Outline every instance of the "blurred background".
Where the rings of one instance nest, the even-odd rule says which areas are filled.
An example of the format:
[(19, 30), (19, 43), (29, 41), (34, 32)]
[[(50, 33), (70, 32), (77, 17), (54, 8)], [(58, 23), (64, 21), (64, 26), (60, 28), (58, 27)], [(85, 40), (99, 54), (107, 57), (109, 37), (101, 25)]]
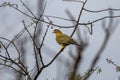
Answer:
[[(44, 7), (45, 7), (44, 14), (44, 16), (49, 16), (49, 18), (53, 23), (64, 27), (65, 26), (71, 26), (74, 24), (73, 22), (57, 18), (51, 17), (50, 16), (54, 16), (62, 18), (71, 19), (69, 13), (73, 16), (76, 21), (77, 19), (82, 6), (82, 3), (78, 2), (74, 2), (61, 0), (23, 0), (23, 1), (36, 16), (39, 17), (43, 12)], [(90, 34), (88, 30), (84, 25), (80, 25), (75, 33), (72, 37), (80, 44), (81, 40), (82, 42), (88, 44), (82, 52), (81, 57), (81, 61), (77, 69), (77, 73), (81, 75), (84, 75), (85, 73), (89, 68), (93, 59), (101, 47), (106, 35), (105, 31), (104, 31), (102, 26), (111, 24), (109, 22), (110, 19), (104, 19), (106, 20), (95, 22), (93, 25), (93, 31), (92, 35)], [(112, 23), (116, 25), (112, 28), (117, 27), (114, 31), (113, 33), (110, 37), (105, 48), (102, 53), (98, 62), (95, 67), (99, 67), (101, 71), (99, 75), (97, 70), (93, 72), (89, 79), (90, 80), (119, 80), (119, 78), (120, 72), (116, 72), (116, 68), (117, 67), (112, 64), (107, 64), (109, 63), (105, 60), (108, 59), (114, 61), (119, 67), (120, 63), (120, 36), (119, 17), (114, 19)], [(5, 7), (1, 7), (2, 3), (7, 2), (9, 2), (13, 4), (17, 4), (19, 9), (28, 14), (31, 15), (28, 10), (24, 7), (20, 0), (1, 0), (0, 3), (0, 37), (3, 37), (8, 39), (11, 40), (15, 37), (15, 35), (19, 33), (24, 27), (22, 23), (23, 19), (27, 25), (31, 23), (32, 19), (23, 14), (9, 6)], [(43, 70), (38, 79), (39, 80), (68, 80), (68, 78), (74, 67), (75, 59), (78, 55), (77, 54), (77, 50), (78, 50), (75, 45), (69, 45), (71, 46), (67, 46), (64, 50), (51, 65)], [(43, 47), (41, 48), (42, 56), (44, 63), (46, 64), (58, 53), (61, 48), (61, 46), (56, 42), (55, 38), (55, 34), (52, 33), (54, 29), (59, 29), (64, 33), (70, 36), (74, 28), (62, 28), (52, 25), (48, 30), (44, 43)], [(18, 39), (17, 39), (15, 43), (17, 44), (19, 48), (24, 54), (21, 54), (24, 56), (22, 60), (27, 67), (31, 74), (32, 76), (35, 72), (31, 70), (34, 69), (35, 65), (35, 61), (33, 52), (33, 48), (32, 43), (29, 36), (27, 32), (26, 32)], [(85, 9), (96, 11), (111, 8), (116, 9), (120, 9), (120, 1), (118, 0), (87, 0), (87, 1), (85, 5)], [(91, 22), (100, 18), (107, 16), (109, 16), (110, 12), (109, 11), (105, 11), (96, 13), (84, 11), (83, 12), (80, 19), (80, 23), (86, 23)], [(24, 78), (19, 75), (15, 74), (12, 70), (8, 68), (3, 68), (5, 69), (0, 69), (0, 74), (1, 80), (24, 80)], [(46, 29), (48, 24), (44, 23), (45, 22), (40, 22), (39, 25), (40, 26), (37, 32), (37, 41), (39, 44), (42, 40)], [(17, 55), (12, 45), (10, 49), (9, 47), (10, 54), (13, 58), (14, 59)], [(117, 16), (120, 14), (120, 10), (113, 10), (113, 15)], [(33, 32), (34, 34), (34, 24), (33, 26), (28, 28), (32, 35)], [(2, 39), (0, 39), (4, 44), (8, 44), (8, 42)], [(0, 54), (4, 53), (5, 51), (1, 49), (1, 53)], [(47, 20), (46, 17), (45, 20)]]

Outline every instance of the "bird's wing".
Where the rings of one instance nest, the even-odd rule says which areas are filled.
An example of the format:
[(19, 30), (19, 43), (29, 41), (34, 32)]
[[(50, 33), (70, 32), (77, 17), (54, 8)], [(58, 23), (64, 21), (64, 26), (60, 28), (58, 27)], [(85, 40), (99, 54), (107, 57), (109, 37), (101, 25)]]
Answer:
[(74, 40), (67, 35), (63, 34), (58, 36), (57, 35), (57, 39), (56, 37), (58, 43), (60, 44), (64, 44), (68, 45), (69, 44), (73, 44)]

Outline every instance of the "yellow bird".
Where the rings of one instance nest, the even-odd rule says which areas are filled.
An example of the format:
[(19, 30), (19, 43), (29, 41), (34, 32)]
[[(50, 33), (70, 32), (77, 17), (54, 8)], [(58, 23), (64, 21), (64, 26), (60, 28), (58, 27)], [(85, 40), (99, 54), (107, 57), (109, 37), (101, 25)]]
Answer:
[(57, 43), (61, 45), (63, 49), (65, 46), (71, 45), (69, 44), (73, 44), (79, 46), (81, 46), (76, 42), (72, 39), (72, 38), (67, 35), (62, 33), (60, 30), (56, 29), (52, 32), (56, 34), (56, 39)]

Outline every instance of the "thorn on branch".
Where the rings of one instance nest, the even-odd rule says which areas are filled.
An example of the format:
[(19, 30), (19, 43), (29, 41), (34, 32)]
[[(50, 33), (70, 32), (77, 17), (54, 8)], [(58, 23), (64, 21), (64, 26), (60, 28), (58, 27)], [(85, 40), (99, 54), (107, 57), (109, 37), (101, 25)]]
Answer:
[(120, 72), (120, 65), (119, 67), (116, 63), (115, 65), (115, 62), (110, 59), (106, 59), (107, 62), (115, 66), (116, 68), (116, 72)]
[[(92, 35), (93, 33), (93, 25), (94, 24), (90, 23), (89, 22), (90, 26), (86, 25), (85, 26), (88, 30), (89, 34)], [(90, 28), (89, 29), (89, 27), (90, 27)]]

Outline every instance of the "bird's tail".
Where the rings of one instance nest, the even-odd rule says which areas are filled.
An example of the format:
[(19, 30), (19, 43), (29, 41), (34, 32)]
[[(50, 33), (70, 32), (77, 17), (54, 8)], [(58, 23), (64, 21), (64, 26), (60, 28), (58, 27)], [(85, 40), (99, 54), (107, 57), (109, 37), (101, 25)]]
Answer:
[(76, 42), (74, 42), (75, 45), (80, 46), (82, 46)]

